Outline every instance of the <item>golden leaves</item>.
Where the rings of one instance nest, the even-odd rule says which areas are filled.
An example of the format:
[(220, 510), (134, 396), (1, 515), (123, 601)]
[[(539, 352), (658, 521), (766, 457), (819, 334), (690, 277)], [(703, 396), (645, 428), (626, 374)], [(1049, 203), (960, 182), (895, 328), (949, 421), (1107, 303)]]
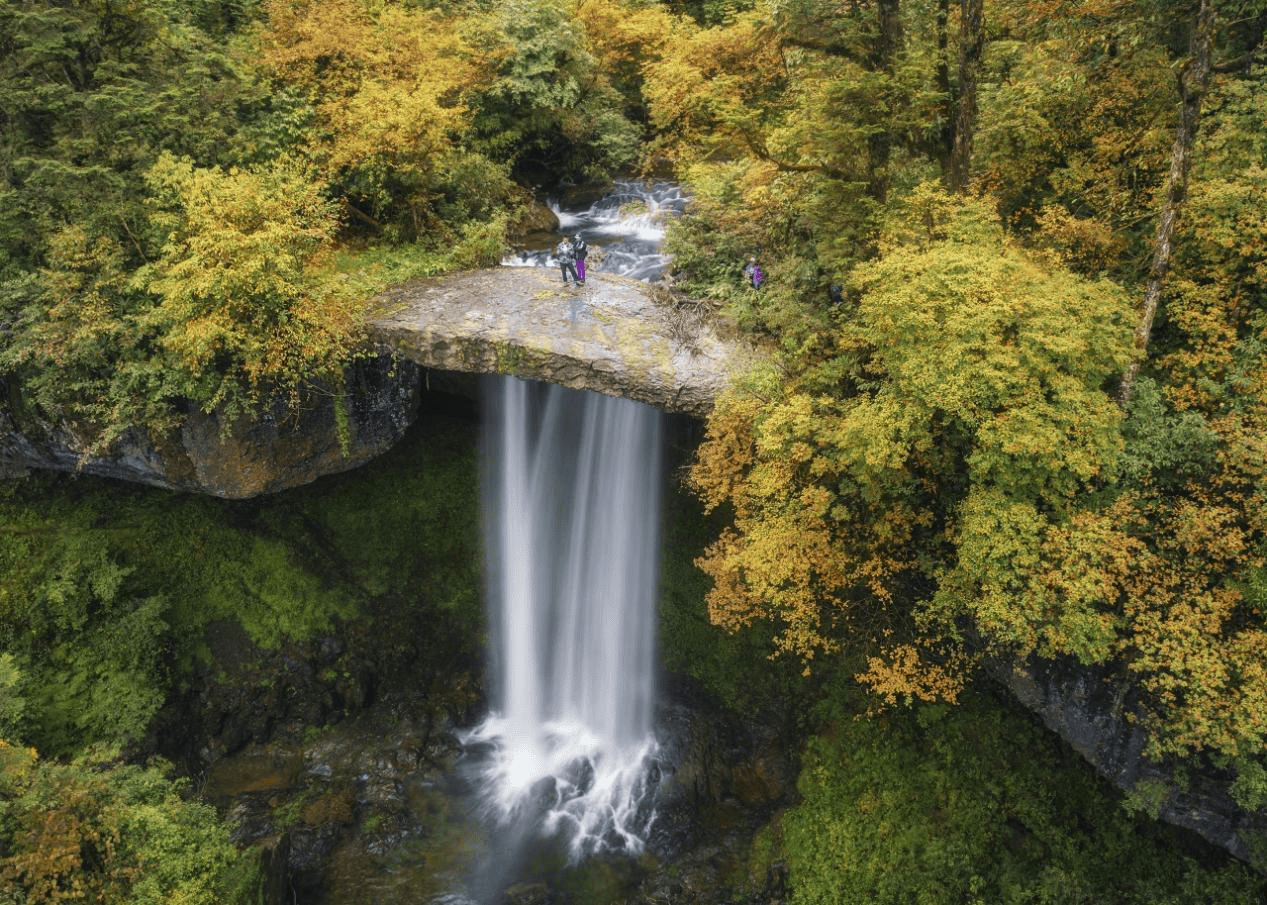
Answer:
[(166, 210), (170, 232), (163, 256), (138, 274), (137, 279), (161, 299), (145, 318), (145, 324), (160, 331), (160, 343), (178, 368), (196, 378), (209, 369), (218, 370), (230, 379), (205, 405), (209, 408), (223, 402), (234, 385), (250, 399), (257, 392), (283, 388), (293, 393), (310, 380), (336, 378), (348, 353), (355, 345), (361, 323), (361, 302), (349, 285), (318, 273), (312, 262), (331, 243), (338, 221), (318, 186), (292, 170), (278, 169), (256, 172), (195, 169), (190, 163), (165, 156), (154, 167), (150, 178), (159, 204)]
[(468, 113), (461, 99), (485, 69), (453, 23), (437, 12), (396, 4), (367, 4), (358, 0), (329, 0), (295, 3), (276, 0), (268, 5), (269, 27), (265, 34), (265, 63), (283, 80), (300, 89), (312, 102), (319, 122), (314, 134), (321, 138), (312, 148), (315, 161), (327, 178), (342, 171), (363, 169), (372, 178), (376, 168), (391, 167), (429, 172), (439, 166), (442, 153), (454, 149), (454, 137), (462, 133)]
[(868, 658), (868, 669), (856, 678), (867, 688), (887, 705), (909, 704), (915, 701), (956, 703), (963, 688), (963, 668), (947, 668), (922, 656), (914, 646), (909, 644), (897, 644), (881, 656)]

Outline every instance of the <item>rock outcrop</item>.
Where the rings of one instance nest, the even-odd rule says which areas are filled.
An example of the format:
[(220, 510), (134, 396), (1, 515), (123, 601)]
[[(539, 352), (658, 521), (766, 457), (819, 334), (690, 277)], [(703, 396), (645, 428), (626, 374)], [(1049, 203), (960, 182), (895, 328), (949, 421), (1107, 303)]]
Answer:
[(604, 273), (592, 273), (583, 287), (565, 287), (556, 269), (503, 267), (415, 280), (382, 294), (369, 324), (373, 347), (430, 368), (461, 372), (509, 374), (637, 400), (669, 412), (705, 417), (719, 393), (753, 355), (740, 341), (725, 338), (717, 325), (668, 301), (657, 301), (649, 284)]
[(0, 405), (0, 473), (15, 474), (31, 468), (71, 471), (229, 498), (245, 498), (302, 485), (321, 476), (358, 467), (391, 447), (411, 424), (418, 404), (420, 379), (417, 367), (385, 357), (355, 362), (346, 375), (346, 431), (340, 427), (334, 396), (317, 394), (298, 412), (281, 405), (255, 419), (226, 426), (215, 413), (189, 412), (181, 426), (165, 436), (155, 437), (142, 430), (131, 430), (106, 454), (89, 454), (87, 443), (66, 425), (18, 416)]
[(742, 344), (722, 339), (702, 306), (687, 310), (679, 303), (655, 300), (649, 284), (604, 274), (593, 274), (585, 287), (565, 288), (552, 269), (504, 267), (448, 275), (404, 284), (376, 299), (369, 327), (371, 348), (379, 355), (348, 370), (346, 431), (340, 425), (333, 397), (317, 394), (298, 413), (280, 406), (258, 418), (226, 425), (218, 415), (191, 410), (180, 427), (162, 438), (131, 430), (106, 454), (95, 453), (71, 426), (18, 415), (0, 402), (0, 476), (35, 468), (78, 472), (230, 498), (244, 498), (306, 484), (320, 476), (357, 467), (394, 445), (412, 421), (422, 383), (454, 384), (457, 374), (504, 373), (635, 399), (667, 411), (704, 417), (732, 373), (750, 358)]
[(1046, 725), (1085, 758), (1104, 777), (1129, 796), (1136, 805), (1158, 819), (1192, 831), (1262, 872), (1267, 872), (1263, 856), (1267, 833), (1267, 812), (1245, 810), (1229, 795), (1231, 777), (1207, 765), (1189, 759), (1180, 763), (1155, 762), (1144, 757), (1149, 735), (1137, 717), (1140, 711), (1138, 689), (1098, 669), (1074, 663), (1034, 660), (1008, 668), (996, 667), (995, 675), (1025, 707), (1038, 715)]

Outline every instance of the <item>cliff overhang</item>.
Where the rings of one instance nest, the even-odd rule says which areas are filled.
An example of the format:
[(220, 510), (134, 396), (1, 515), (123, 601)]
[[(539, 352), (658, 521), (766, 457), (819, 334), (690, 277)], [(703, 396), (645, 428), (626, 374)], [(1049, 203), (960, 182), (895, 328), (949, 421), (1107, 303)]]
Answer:
[(297, 411), (279, 404), (253, 418), (227, 422), (220, 414), (191, 409), (178, 428), (159, 438), (139, 429), (127, 431), (107, 452), (98, 452), (75, 426), (16, 411), (0, 399), (0, 475), (18, 475), (29, 469), (71, 471), (229, 498), (245, 498), (289, 489), (366, 463), (395, 444), (412, 423), (429, 371), (506, 374), (630, 398), (667, 411), (704, 418), (733, 374), (751, 362), (754, 353), (738, 341), (722, 339), (720, 322), (706, 305), (671, 297), (647, 283), (603, 274), (592, 275), (585, 286), (567, 288), (553, 269), (497, 267), (413, 281), (385, 292), (370, 303), (367, 353), (347, 368), (344, 393), (314, 391)]

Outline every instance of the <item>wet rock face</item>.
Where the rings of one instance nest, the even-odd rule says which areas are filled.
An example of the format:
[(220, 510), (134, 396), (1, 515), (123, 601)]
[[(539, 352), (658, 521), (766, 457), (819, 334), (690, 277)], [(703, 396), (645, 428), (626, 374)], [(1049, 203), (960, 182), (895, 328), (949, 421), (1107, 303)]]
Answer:
[(1235, 802), (1228, 791), (1232, 777), (1196, 759), (1181, 762), (1153, 762), (1144, 756), (1149, 734), (1134, 717), (1140, 712), (1137, 690), (1102, 671), (1074, 663), (1034, 660), (1011, 668), (997, 668), (995, 675), (1024, 705), (1041, 717), (1045, 725), (1068, 743), (1114, 785), (1136, 799), (1159, 820), (1188, 829), (1264, 873), (1267, 867), (1255, 853), (1255, 841), (1267, 835), (1267, 813), (1246, 811)]
[(732, 374), (749, 365), (754, 352), (726, 335), (719, 324), (706, 317), (683, 318), (681, 306), (658, 300), (650, 284), (606, 273), (592, 273), (584, 286), (565, 286), (557, 268), (501, 267), (417, 280), (395, 288), (376, 299), (377, 310), (368, 323), (373, 347), (430, 368), (469, 373), (503, 373), (633, 399), (668, 412), (705, 417)]
[(140, 430), (127, 433), (106, 455), (85, 455), (86, 444), (67, 424), (19, 423), (12, 413), (0, 403), (0, 473), (11, 475), (33, 468), (80, 472), (178, 490), (205, 493), (227, 498), (246, 498), (303, 485), (323, 475), (355, 468), (390, 448), (412, 423), (418, 404), (420, 381), (418, 369), (408, 361), (397, 362), (386, 356), (354, 363), (347, 373), (346, 449), (333, 396), (315, 393), (300, 412), (279, 404), (258, 418), (227, 425), (215, 414), (191, 411), (179, 429), (164, 437), (154, 437)]

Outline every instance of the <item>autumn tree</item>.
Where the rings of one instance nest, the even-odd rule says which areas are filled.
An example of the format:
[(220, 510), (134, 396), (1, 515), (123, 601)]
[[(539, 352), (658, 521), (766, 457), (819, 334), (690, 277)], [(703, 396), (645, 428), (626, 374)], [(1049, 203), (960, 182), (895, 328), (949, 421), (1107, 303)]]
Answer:
[(320, 255), (327, 252), (338, 225), (337, 212), (317, 185), (295, 170), (281, 168), (257, 172), (198, 169), (189, 162), (165, 156), (148, 176), (167, 236), (161, 256), (138, 272), (134, 279), (160, 300), (141, 320), (154, 332), (167, 364), (184, 378), (184, 394), (209, 410), (219, 408), (230, 414), (255, 407), (281, 391), (298, 404), (303, 390), (316, 381), (337, 382), (361, 329), (362, 301), (336, 274), (317, 272)]
[(64, 763), (40, 759), (35, 751), (0, 742), (0, 882), (13, 901), (42, 905), (57, 903), (100, 903), (104, 905), (215, 905), (256, 901), (258, 881), (251, 856), (237, 851), (210, 806), (186, 799), (184, 784), (170, 780), (160, 768), (123, 765), (103, 751)]
[(311, 109), (314, 120), (302, 153), (309, 156), (318, 174), (342, 195), (349, 210), (364, 226), (402, 239), (451, 237), (451, 225), (473, 216), (484, 216), (511, 196), (505, 167), (462, 146), (472, 114), (469, 97), (491, 78), (487, 66), (462, 34), (461, 22), (443, 12), (400, 3), (369, 4), (356, 0), (314, 3), (267, 3), (268, 23), (262, 35), (263, 62), (283, 89), (296, 92)]
[[(607, 179), (637, 160), (640, 130), (624, 113), (629, 98), (615, 87), (613, 80), (631, 79), (632, 72), (605, 72), (590, 45), (615, 63), (612, 49), (602, 49), (607, 38), (587, 35), (589, 24), (600, 28), (612, 15), (568, 0), (507, 0), (471, 22), (472, 37), (491, 67), (489, 78), (468, 94), (473, 110), (471, 127), (477, 146), (490, 156), (509, 163), (520, 181), (552, 190), (562, 179), (579, 183)], [(640, 20), (655, 30), (663, 27), (654, 15), (642, 13)], [(634, 34), (626, 25), (626, 41)]]
[[(760, 618), (782, 627), (778, 649), (809, 659), (846, 647), (873, 658), (866, 677), (880, 692), (955, 697), (958, 678), (948, 671), (969, 649), (952, 643), (968, 619), (989, 645), (1011, 651), (1073, 652), (1090, 660), (1102, 655), (1112, 637), (1094, 598), (1038, 592), (1026, 571), (1037, 563), (1049, 538), (1076, 520), (1080, 495), (1113, 471), (1120, 447), (1117, 410), (1100, 385), (1126, 357), (1125, 297), (1112, 285), (1086, 282), (1010, 249), (988, 212), (924, 188), (909, 198), (883, 256), (850, 277), (859, 301), (855, 317), (841, 327), (834, 356), (812, 366), (772, 399), (734, 399), (718, 409), (691, 478), (709, 506), (732, 505), (735, 522), (700, 562), (715, 581), (708, 603), (714, 621), (733, 630)], [(1028, 591), (1032, 597), (1020, 607), (1016, 595)]]

